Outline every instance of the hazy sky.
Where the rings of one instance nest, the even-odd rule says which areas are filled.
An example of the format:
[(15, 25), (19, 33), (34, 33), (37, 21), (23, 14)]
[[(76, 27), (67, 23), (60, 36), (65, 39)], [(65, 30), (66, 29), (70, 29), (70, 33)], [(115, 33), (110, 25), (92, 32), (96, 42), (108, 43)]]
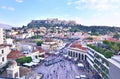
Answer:
[(43, 19), (52, 18), (56, 18), (68, 20), (76, 20), (77, 23), (80, 23), (86, 25), (102, 25), (119, 26), (120, 28), (120, 0), (0, 0), (0, 23), (7, 24), (15, 26), (19, 26), (26, 25), (32, 20)]

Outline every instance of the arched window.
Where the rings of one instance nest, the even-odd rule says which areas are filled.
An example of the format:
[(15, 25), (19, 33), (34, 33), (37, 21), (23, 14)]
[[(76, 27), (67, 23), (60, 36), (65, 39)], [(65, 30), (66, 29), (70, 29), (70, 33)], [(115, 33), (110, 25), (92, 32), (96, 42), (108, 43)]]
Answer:
[(2, 59), (3, 63), (4, 61), (4, 56)]
[(80, 60), (81, 56), (80, 58), (80, 54), (79, 52), (79, 57), (78, 57)]
[(77, 53), (78, 52), (75, 53), (76, 55), (75, 57), (77, 57)]
[(82, 60), (84, 60), (84, 55), (82, 53)]
[(15, 73), (15, 78), (19, 77), (18, 76), (18, 72)]

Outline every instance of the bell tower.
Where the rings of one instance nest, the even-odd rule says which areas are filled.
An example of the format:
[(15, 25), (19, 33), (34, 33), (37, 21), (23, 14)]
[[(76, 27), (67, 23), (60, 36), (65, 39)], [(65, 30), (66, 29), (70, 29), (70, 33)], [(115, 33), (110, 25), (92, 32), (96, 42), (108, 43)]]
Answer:
[(9, 68), (7, 68), (7, 77), (12, 78), (19, 78), (20, 77), (19, 70), (19, 65), (18, 67), (16, 61), (11, 61), (10, 64)]

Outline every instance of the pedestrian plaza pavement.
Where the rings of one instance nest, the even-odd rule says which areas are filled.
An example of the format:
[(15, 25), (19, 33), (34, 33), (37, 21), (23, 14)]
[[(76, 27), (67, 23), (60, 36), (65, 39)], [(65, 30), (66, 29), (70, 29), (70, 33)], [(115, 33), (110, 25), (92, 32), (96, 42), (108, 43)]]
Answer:
[(88, 74), (85, 70), (78, 67), (77, 64), (76, 64), (73, 62), (69, 60), (67, 60), (59, 56), (59, 57), (54, 56), (50, 56), (46, 59), (47, 60), (45, 61), (50, 60), (54, 58), (60, 60), (58, 59), (62, 59), (62, 61), (60, 62), (55, 63), (48, 66), (43, 65), (45, 64), (45, 62), (41, 65), (35, 68), (34, 71), (38, 73), (42, 73), (43, 74), (43, 78), (41, 79), (75, 79), (75, 76), (84, 74)]

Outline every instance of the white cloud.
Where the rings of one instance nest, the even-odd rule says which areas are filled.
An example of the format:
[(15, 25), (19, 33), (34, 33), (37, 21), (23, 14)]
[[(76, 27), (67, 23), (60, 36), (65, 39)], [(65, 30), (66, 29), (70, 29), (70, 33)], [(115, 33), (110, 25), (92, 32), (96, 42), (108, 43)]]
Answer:
[(90, 17), (84, 18), (83, 18), (79, 16), (73, 18), (77, 21), (76, 22), (81, 24), (90, 26), (93, 25), (102, 25), (111, 26), (115, 26), (120, 27), (120, 21), (119, 23), (120, 19), (119, 12), (116, 12), (108, 14), (100, 13), (99, 13)]
[[(103, 25), (112, 26), (116, 26), (120, 27), (120, 21), (119, 23), (120, 19), (120, 0), (72, 0), (70, 1), (66, 4), (71, 5), (72, 5), (77, 9), (84, 12), (81, 13), (85, 12), (85, 13), (86, 14), (79, 15), (78, 16), (76, 15), (78, 17), (73, 17), (73, 19), (75, 19), (77, 23), (83, 24), (86, 25), (90, 25), (88, 26), (93, 25)], [(87, 15), (86, 12), (88, 12)], [(90, 14), (88, 13), (90, 12)], [(89, 11), (86, 11), (87, 10)]]
[(3, 9), (4, 9), (8, 8), (5, 6), (0, 7)]
[(71, 5), (75, 5), (77, 9), (82, 9), (86, 8), (98, 10), (100, 11), (105, 10), (117, 9), (120, 8), (120, 0), (73, 0), (75, 1), (70, 1), (66, 4)]
[(5, 10), (15, 11), (15, 8), (14, 7), (3, 6), (1, 7), (4, 11)]
[(16, 9), (13, 7), (8, 7), (8, 10), (13, 11)]
[(67, 5), (71, 5), (73, 3), (71, 2), (67, 2)]
[(16, 2), (21, 3), (24, 1), (22, 0), (16, 0)]

